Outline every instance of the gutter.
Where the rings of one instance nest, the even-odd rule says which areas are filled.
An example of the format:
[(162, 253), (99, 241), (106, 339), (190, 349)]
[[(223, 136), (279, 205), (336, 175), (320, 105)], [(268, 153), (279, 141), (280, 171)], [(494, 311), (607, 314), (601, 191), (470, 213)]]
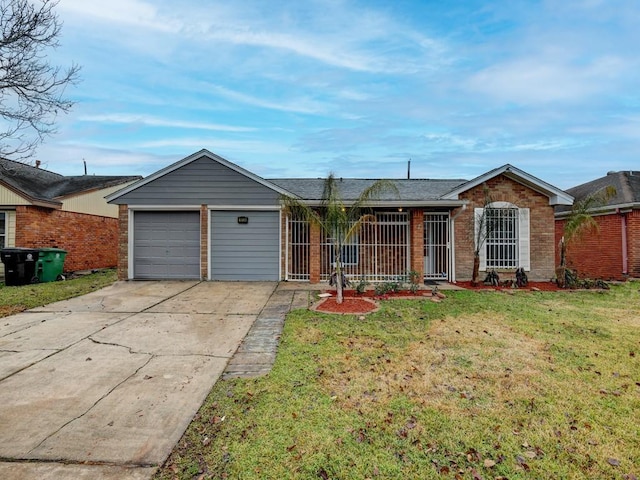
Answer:
[[(431, 207), (459, 207), (467, 205), (465, 200), (452, 200), (448, 201), (436, 200), (429, 200), (425, 201), (415, 200), (391, 200), (389, 201), (379, 200), (369, 201), (362, 205), (362, 207), (386, 207), (395, 208), (404, 207), (408, 208)], [(324, 206), (322, 200), (306, 200), (302, 199), (301, 202), (311, 207), (319, 207)], [(348, 207), (353, 205), (356, 202), (353, 200), (344, 201), (344, 205)]]
[[(640, 203), (629, 203), (600, 207), (592, 209), (589, 213), (595, 216), (610, 214), (628, 213), (633, 210), (640, 210)], [(554, 217), (557, 219), (563, 219), (571, 215), (572, 210), (562, 211), (563, 212), (554, 213)]]

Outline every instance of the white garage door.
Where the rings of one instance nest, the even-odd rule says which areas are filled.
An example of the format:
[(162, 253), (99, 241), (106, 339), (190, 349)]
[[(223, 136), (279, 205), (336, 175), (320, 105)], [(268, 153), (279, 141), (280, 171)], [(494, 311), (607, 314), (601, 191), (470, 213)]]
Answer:
[(175, 211), (164, 212), (160, 211), (146, 212), (133, 212), (134, 234), (133, 240), (134, 244), (134, 279), (200, 279), (200, 213), (196, 211)]
[(279, 280), (279, 261), (280, 257), (279, 240), (279, 225), (280, 217), (278, 211), (211, 211), (211, 275), (213, 280), (245, 280), (249, 281), (272, 280)]

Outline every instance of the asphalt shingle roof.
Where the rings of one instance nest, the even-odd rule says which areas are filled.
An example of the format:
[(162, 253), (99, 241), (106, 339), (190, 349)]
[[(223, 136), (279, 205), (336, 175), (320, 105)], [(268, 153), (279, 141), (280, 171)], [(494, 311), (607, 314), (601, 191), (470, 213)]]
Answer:
[(65, 176), (23, 163), (0, 158), (0, 179), (15, 189), (34, 199), (50, 202), (58, 202), (57, 198), (95, 189), (105, 188), (140, 179), (140, 176), (98, 176), (94, 175), (72, 176)]
[[(378, 200), (387, 201), (399, 200), (408, 201), (424, 201), (437, 200), (450, 191), (467, 181), (462, 179), (388, 179), (398, 187), (398, 196), (393, 192), (385, 192)], [(321, 201), (325, 179), (321, 178), (288, 178), (286, 179), (268, 179), (269, 182), (308, 201)], [(374, 183), (377, 179), (337, 178), (340, 190), (341, 198), (346, 201), (351, 201), (357, 199), (363, 191)]]
[[(604, 191), (608, 186), (613, 186), (616, 191), (616, 195), (607, 201), (607, 206), (635, 204), (640, 203), (640, 171), (617, 171), (610, 172), (605, 176), (569, 189), (566, 192), (575, 197), (576, 201), (580, 201), (589, 195), (593, 195), (600, 191)], [(572, 207), (557, 207), (558, 212), (570, 210)]]

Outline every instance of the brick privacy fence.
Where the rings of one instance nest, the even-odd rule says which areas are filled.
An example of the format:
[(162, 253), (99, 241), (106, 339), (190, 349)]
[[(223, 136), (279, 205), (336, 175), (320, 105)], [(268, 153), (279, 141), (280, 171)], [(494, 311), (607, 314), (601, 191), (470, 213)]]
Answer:
[(67, 253), (63, 269), (67, 272), (73, 271), (115, 267), (117, 263), (118, 233), (118, 219), (114, 218), (49, 209), (31, 206), (16, 206), (16, 236), (15, 243), (17, 247), (38, 248), (53, 247), (65, 249)]
[[(571, 268), (576, 270), (579, 276), (585, 278), (611, 280), (624, 280), (629, 277), (640, 278), (640, 210), (633, 210), (632, 212), (620, 214), (615, 213), (593, 217), (600, 228), (586, 233), (582, 237), (574, 239), (567, 247), (567, 265)], [(626, 216), (627, 226), (627, 236), (628, 272), (623, 272), (622, 228), (623, 222), (623, 216)], [(560, 241), (563, 234), (565, 220), (557, 220), (556, 225), (556, 244)], [(556, 258), (559, 265), (559, 251)]]

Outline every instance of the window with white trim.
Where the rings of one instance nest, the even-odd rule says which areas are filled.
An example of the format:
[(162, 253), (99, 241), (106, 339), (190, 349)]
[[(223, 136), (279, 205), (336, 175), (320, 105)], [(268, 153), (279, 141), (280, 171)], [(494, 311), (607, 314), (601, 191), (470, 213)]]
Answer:
[[(479, 250), (480, 256), (480, 269), (484, 271), (491, 269), (515, 269), (521, 267), (528, 271), (530, 270), (530, 247), (529, 208), (520, 208), (508, 202), (494, 202), (486, 206), (486, 211), (481, 208), (476, 209), (476, 230), (482, 225), (486, 230), (484, 235), (475, 235), (476, 239), (481, 238), (484, 244)], [(484, 214), (484, 222), (478, 222), (478, 218), (482, 218)]]
[(497, 269), (514, 269), (519, 267), (519, 235), (518, 208), (487, 208), (485, 213), (487, 230), (486, 241), (486, 267)]

